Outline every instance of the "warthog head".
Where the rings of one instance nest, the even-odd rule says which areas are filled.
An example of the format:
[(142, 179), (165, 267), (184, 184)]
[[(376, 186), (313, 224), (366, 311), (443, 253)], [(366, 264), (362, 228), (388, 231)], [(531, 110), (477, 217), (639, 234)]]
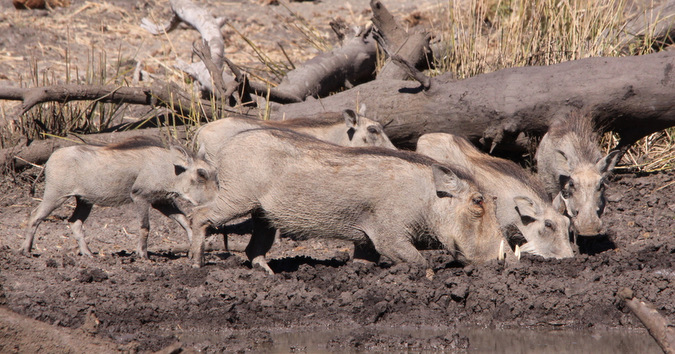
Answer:
[(568, 214), (571, 218), (574, 230), (578, 235), (587, 236), (597, 235), (603, 233), (603, 223), (601, 219), (606, 202), (605, 195), (606, 182), (607, 176), (618, 162), (619, 150), (614, 150), (594, 164), (572, 165), (562, 151), (557, 151), (558, 178), (560, 185), (560, 192), (559, 196), (564, 202)]
[(396, 149), (384, 132), (383, 127), (380, 123), (367, 118), (361, 114), (358, 114), (351, 109), (343, 110), (343, 116), (348, 129), (347, 133), (349, 141), (349, 143), (340, 145), (359, 147), (364, 146), (376, 146), (393, 149)]
[(514, 198), (516, 209), (520, 217), (522, 223), (521, 228), (523, 234), (528, 241), (520, 247), (521, 251), (545, 257), (561, 258), (572, 257), (573, 253), (569, 240), (569, 231), (570, 223), (569, 218), (563, 215), (565, 206), (561, 198), (556, 198), (553, 202), (553, 208), (549, 207), (543, 208), (528, 197), (522, 196)]
[(437, 206), (437, 215), (441, 215), (441, 220), (438, 226), (442, 237), (441, 241), (447, 247), (454, 243), (464, 260), (479, 262), (500, 258), (501, 253), (503, 257), (503, 241), (502, 232), (496, 217), (494, 198), (484, 195), (472, 181), (465, 178), (459, 178), (447, 168), (441, 165), (432, 165), (437, 196), (441, 198)]
[(175, 180), (174, 190), (180, 196), (194, 205), (204, 204), (211, 201), (217, 193), (218, 187), (215, 170), (210, 164), (200, 158), (195, 158), (182, 147), (174, 145), (170, 148), (172, 161), (174, 166)]

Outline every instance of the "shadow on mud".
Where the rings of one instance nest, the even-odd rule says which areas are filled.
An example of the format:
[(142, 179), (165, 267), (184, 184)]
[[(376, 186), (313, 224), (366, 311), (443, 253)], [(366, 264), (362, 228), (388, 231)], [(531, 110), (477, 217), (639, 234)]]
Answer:
[(276, 273), (285, 272), (296, 272), (303, 265), (308, 265), (312, 267), (319, 265), (335, 268), (343, 266), (347, 263), (348, 259), (333, 259), (319, 260), (305, 256), (296, 256), (294, 257), (289, 257), (271, 260), (269, 263), (270, 268)]
[(616, 249), (617, 246), (612, 239), (610, 235), (604, 234), (606, 235), (590, 236), (577, 236), (577, 244), (580, 254), (591, 255), (595, 255), (609, 250)]

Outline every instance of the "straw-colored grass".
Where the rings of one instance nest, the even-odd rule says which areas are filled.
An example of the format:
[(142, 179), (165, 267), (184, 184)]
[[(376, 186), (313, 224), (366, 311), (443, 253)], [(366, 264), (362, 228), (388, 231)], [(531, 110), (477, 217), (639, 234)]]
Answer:
[[(629, 8), (630, 0), (459, 0), (421, 3), (419, 9), (413, 13), (393, 13), (405, 25), (423, 24), (433, 35), (438, 59), (430, 75), (452, 72), (456, 78), (461, 79), (506, 68), (533, 65), (547, 65), (594, 56), (613, 56), (648, 53), (658, 46), (648, 28), (642, 41), (637, 42), (628, 50), (619, 47), (627, 21), (641, 10)], [(184, 50), (177, 47), (176, 41), (181, 41), (183, 47), (198, 34), (181, 32), (150, 38), (137, 27), (141, 16), (105, 2), (92, 3), (88, 2), (70, 12), (39, 19), (34, 23), (39, 27), (58, 26), (52, 30), (66, 29), (65, 38), (77, 38), (77, 43), (69, 43), (64, 47), (57, 44), (38, 43), (38, 50), (58, 53), (46, 62), (34, 62), (22, 86), (34, 86), (61, 83), (101, 83), (127, 85), (134, 67), (122, 63), (142, 60), (144, 68), (168, 81), (174, 81), (190, 92), (191, 80), (171, 66)], [(284, 46), (257, 34), (261, 32), (260, 24), (253, 22), (223, 27), (227, 43), (226, 55), (250, 74), (252, 78), (275, 85), (286, 72), (312, 55), (308, 49), (329, 50), (331, 34), (326, 23), (317, 24), (315, 20), (302, 17), (283, 2), (278, 11), (284, 14), (289, 28), (295, 29), (298, 40), (287, 42)], [(62, 135), (70, 131), (101, 131), (112, 124), (113, 118), (122, 113), (119, 105), (77, 102), (67, 104), (51, 103), (39, 105), (21, 118), (19, 135), (34, 139), (49, 134)], [(650, 135), (639, 142), (624, 156), (623, 165), (643, 171), (650, 171), (673, 168), (675, 135), (672, 129)], [(105, 35), (112, 32), (135, 44), (119, 48), (117, 59), (109, 61), (100, 45), (105, 42)], [(91, 48), (84, 74), (81, 59), (70, 54), (69, 47), (85, 45)], [(120, 18), (94, 29), (85, 18), (104, 13)], [(350, 9), (349, 24), (363, 25), (369, 14)], [(0, 51), (0, 63), (15, 65), (22, 59), (12, 53)], [(136, 54), (147, 41), (163, 43), (139, 59)], [(17, 138), (0, 131), (0, 143), (6, 147)], [(609, 150), (616, 142), (616, 138), (603, 138), (603, 148)], [(191, 132), (201, 124), (196, 117), (181, 117), (195, 123), (187, 132)], [(11, 114), (1, 104), (0, 115)], [(260, 113), (263, 120), (269, 113), (267, 108)]]

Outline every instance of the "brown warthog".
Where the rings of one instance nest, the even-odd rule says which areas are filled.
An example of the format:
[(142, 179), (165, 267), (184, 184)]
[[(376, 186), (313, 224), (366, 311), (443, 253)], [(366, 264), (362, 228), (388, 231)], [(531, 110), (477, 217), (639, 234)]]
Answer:
[(195, 140), (198, 146), (198, 155), (208, 161), (212, 161), (217, 152), (231, 137), (244, 130), (264, 127), (286, 129), (302, 133), (324, 141), (343, 146), (378, 146), (392, 149), (396, 149), (384, 132), (382, 127), (379, 123), (348, 109), (343, 111), (342, 117), (323, 119), (317, 119), (299, 118), (281, 121), (267, 121), (255, 119), (239, 118), (225, 118), (206, 124), (198, 130)]
[(159, 142), (144, 138), (133, 138), (123, 142), (106, 146), (81, 145), (62, 148), (54, 152), (45, 165), (45, 189), (43, 200), (30, 216), (21, 251), (27, 255), (31, 252), (33, 241), (38, 225), (55, 209), (61, 205), (71, 196), (76, 197), (76, 207), (70, 219), (73, 234), (83, 255), (93, 256), (84, 239), (83, 225), (94, 204), (104, 206), (116, 206), (132, 202), (137, 206), (140, 219), (140, 230), (137, 246), (137, 252), (140, 257), (147, 258), (147, 239), (149, 232), (149, 211), (150, 205), (175, 221), (187, 231), (188, 240), (192, 240), (192, 232), (186, 217), (174, 202), (174, 197), (181, 197), (196, 205), (210, 201), (217, 192), (217, 183), (214, 169), (203, 160), (194, 158), (180, 146), (173, 146), (169, 149), (163, 148)]
[(497, 219), (513, 243), (517, 241), (513, 238), (513, 227), (517, 228), (527, 242), (520, 246), (521, 251), (548, 257), (562, 258), (574, 256), (569, 240), (569, 219), (565, 216), (563, 203), (559, 198), (552, 204), (546, 192), (536, 179), (516, 164), (510, 161), (494, 157), (481, 152), (466, 139), (449, 134), (440, 133), (424, 134), (418, 141), (417, 151), (444, 163), (454, 164), (470, 171), (481, 189), (487, 194), (497, 198), (496, 203)]
[(619, 151), (615, 150), (603, 157), (598, 146), (600, 137), (594, 131), (590, 117), (579, 112), (574, 112), (566, 118), (555, 121), (544, 136), (537, 150), (536, 157), (538, 173), (544, 182), (547, 192), (552, 196), (560, 195), (564, 200), (567, 212), (572, 221), (573, 229), (578, 235), (587, 236), (593, 236), (603, 233), (603, 224), (601, 218), (606, 202), (604, 194), (608, 176), (618, 161)]
[(415, 153), (373, 147), (359, 148), (337, 146), (288, 130), (266, 128), (245, 131), (231, 138), (217, 154), (219, 193), (213, 203), (195, 209), (192, 220), (194, 236), (190, 253), (195, 266), (203, 266), (204, 237), (206, 229), (252, 212), (255, 220), (267, 222), (256, 227), (246, 251), (253, 264), (258, 264), (271, 273), (263, 255), (271, 248), (275, 228), (298, 238), (309, 237), (337, 238), (371, 246), (382, 255), (394, 262), (404, 261), (424, 266), (428, 263), (413, 244), (416, 240), (430, 237), (439, 241), (443, 246), (468, 260), (483, 260), (498, 257), (500, 244), (503, 239), (494, 214), (494, 204), (483, 197), (472, 180), (464, 172)]

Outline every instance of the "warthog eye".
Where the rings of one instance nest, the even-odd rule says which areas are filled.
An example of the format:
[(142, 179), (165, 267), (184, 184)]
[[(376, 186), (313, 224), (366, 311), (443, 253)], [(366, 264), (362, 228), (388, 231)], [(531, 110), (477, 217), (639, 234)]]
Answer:
[(377, 134), (379, 133), (378, 129), (374, 126), (368, 126), (367, 129), (368, 132), (372, 134)]
[(207, 179), (208, 181), (208, 173), (205, 169), (201, 169), (201, 168), (197, 170), (197, 175), (199, 179), (200, 182), (205, 182)]

